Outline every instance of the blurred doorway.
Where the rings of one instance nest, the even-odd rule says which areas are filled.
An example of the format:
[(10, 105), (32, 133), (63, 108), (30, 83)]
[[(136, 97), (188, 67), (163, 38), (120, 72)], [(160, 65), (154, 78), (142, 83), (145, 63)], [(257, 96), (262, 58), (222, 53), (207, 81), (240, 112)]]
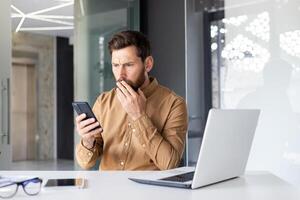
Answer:
[(37, 127), (36, 107), (37, 109), (36, 100), (37, 96), (36, 91), (36, 80), (35, 65), (36, 61), (32, 59), (24, 58), (13, 58), (12, 69), (12, 73), (11, 84), (12, 88), (11, 95), (11, 116), (12, 124), (16, 125), (11, 127), (12, 139), (12, 161), (32, 160), (36, 158), (36, 137)]

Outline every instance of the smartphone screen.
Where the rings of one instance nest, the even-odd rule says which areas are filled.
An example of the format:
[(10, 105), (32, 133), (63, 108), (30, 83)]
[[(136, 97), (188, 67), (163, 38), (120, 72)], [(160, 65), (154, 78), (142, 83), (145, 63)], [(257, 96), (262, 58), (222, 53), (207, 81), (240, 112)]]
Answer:
[(76, 178), (76, 179), (71, 178), (69, 179), (48, 179), (45, 185), (45, 187), (53, 187), (68, 186), (72, 186), (83, 187), (84, 185), (84, 179), (80, 178)]

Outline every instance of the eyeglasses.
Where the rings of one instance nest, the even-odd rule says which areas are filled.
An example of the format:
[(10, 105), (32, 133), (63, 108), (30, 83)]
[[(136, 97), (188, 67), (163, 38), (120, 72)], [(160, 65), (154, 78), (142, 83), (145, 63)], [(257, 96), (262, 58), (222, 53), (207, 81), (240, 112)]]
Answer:
[(40, 191), (41, 189), (42, 179), (41, 179), (37, 177), (35, 178), (29, 179), (21, 181), (12, 181), (8, 179), (6, 180), (1, 180), (1, 177), (0, 180), (0, 198), (12, 198), (17, 192), (20, 185), (21, 185), (23, 189), (26, 194), (32, 196), (37, 195)]

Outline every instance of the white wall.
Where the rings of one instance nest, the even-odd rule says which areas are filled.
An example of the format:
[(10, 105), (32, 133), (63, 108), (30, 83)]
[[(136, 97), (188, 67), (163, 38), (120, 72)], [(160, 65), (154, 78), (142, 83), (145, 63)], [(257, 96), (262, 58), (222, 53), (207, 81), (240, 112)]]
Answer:
[(262, 112), (260, 118), (251, 152), (247, 169), (250, 170), (267, 170), (292, 183), (300, 184), (300, 66), (300, 0), (272, 1), (272, 0), (262, 3), (262, 1), (234, 0), (225, 0), (225, 18), (241, 16), (245, 16), (240, 25), (226, 24), (226, 44), (224, 58), (225, 67), (221, 71), (222, 82), (221, 86), (222, 92), (222, 108), (260, 108)]

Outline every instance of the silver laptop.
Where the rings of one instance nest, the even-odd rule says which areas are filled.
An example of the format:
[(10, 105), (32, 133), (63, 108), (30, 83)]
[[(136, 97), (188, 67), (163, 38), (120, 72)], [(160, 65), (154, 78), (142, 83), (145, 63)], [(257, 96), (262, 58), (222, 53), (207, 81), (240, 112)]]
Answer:
[(234, 178), (240, 176), (244, 173), (251, 147), (252, 142), (257, 124), (260, 111), (258, 110), (231, 110), (211, 109), (209, 112), (204, 134), (196, 167), (183, 167), (170, 170), (155, 172), (151, 173), (147, 176), (131, 177), (128, 179), (140, 183), (165, 186), (188, 188), (194, 189)]

